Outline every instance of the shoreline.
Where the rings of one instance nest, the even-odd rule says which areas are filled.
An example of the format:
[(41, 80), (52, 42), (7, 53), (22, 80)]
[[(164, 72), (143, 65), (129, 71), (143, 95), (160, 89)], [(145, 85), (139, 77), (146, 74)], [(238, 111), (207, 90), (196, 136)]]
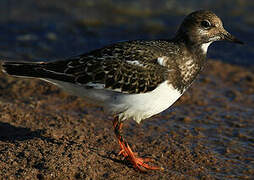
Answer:
[(252, 66), (250, 69), (212, 60), (208, 64), (198, 79), (173, 107), (158, 115), (143, 121), (138, 125), (133, 121), (129, 120), (124, 123), (125, 129), (123, 134), (140, 156), (149, 156), (156, 159), (155, 164), (166, 168), (163, 172), (156, 171), (145, 174), (138, 173), (133, 169), (127, 166), (117, 155), (119, 148), (115, 138), (112, 126), (112, 118), (104, 114), (101, 108), (90, 105), (82, 99), (68, 95), (58, 88), (43, 81), (31, 79), (13, 78), (0, 73), (0, 178), (5, 179), (20, 179), (24, 178), (31, 179), (69, 179), (106, 179), (112, 179), (121, 177), (125, 179), (141, 178), (150, 179), (180, 179), (197, 178), (216, 179), (231, 178), (246, 179), (254, 177), (254, 156), (250, 155), (254, 153), (253, 124), (253, 113), (254, 75)]

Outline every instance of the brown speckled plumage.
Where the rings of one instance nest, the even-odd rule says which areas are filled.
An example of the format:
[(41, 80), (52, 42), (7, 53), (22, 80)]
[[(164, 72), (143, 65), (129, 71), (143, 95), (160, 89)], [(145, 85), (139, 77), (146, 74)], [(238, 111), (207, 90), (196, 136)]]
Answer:
[[(23, 72), (18, 72), (15, 67), (16, 62), (10, 62), (5, 64), (4, 66), (10, 74), (14, 73), (20, 73), (20, 75), (29, 75), (35, 77), (54, 79), (78, 84), (87, 88), (93, 88), (92, 84), (105, 84), (105, 88), (119, 91), (125, 93), (143, 93), (151, 91), (157, 87), (161, 83), (166, 80), (172, 83), (175, 88), (179, 88), (181, 90), (192, 81), (196, 74), (196, 73), (186, 79), (181, 76), (179, 65), (181, 63), (185, 63), (179, 61), (184, 54), (179, 51), (181, 44), (176, 43), (164, 40), (148, 41), (143, 41), (132, 41), (119, 43), (79, 56), (70, 58), (66, 60), (36, 64), (23, 65), (23, 68), (18, 70)], [(157, 59), (162, 56), (167, 57), (168, 60), (165, 66), (159, 65)], [(131, 63), (135, 61), (139, 62), (139, 64)], [(194, 71), (198, 72), (199, 68)], [(198, 67), (198, 63), (194, 65)], [(15, 68), (12, 71), (11, 68)]]
[(142, 120), (150, 117), (163, 111), (172, 105), (184, 92), (190, 85), (202, 69), (204, 64), (208, 46), (215, 41), (222, 40), (226, 40), (237, 43), (242, 43), (231, 35), (223, 28), (221, 20), (213, 13), (209, 11), (196, 11), (185, 18), (176, 35), (172, 40), (152, 40), (146, 41), (142, 40), (130, 41), (118, 43), (74, 57), (59, 61), (34, 63), (26, 62), (11, 62), (5, 61), (3, 64), (3, 70), (7, 73), (12, 75), (34, 77), (48, 81), (56, 85), (77, 96), (80, 96), (93, 103), (104, 107), (115, 116), (113, 124), (115, 131), (121, 150), (119, 154), (132, 163), (134, 168), (143, 171), (144, 169), (163, 169), (159, 167), (154, 167), (145, 163), (149, 160), (137, 157), (123, 137), (121, 131), (123, 121), (130, 118), (139, 123)]

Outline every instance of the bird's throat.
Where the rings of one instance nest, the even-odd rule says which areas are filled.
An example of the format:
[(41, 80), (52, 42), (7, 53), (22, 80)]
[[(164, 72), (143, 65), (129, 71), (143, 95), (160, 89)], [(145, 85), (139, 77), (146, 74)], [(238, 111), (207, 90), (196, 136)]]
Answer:
[(209, 45), (213, 42), (207, 42), (209, 43), (205, 43), (201, 45), (201, 49), (203, 53), (203, 54), (207, 54), (207, 52)]

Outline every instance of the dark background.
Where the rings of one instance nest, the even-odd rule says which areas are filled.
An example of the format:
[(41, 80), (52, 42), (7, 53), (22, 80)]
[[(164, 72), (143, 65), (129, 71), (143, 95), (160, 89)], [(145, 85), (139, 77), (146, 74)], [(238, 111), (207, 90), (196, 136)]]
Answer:
[(211, 46), (208, 57), (247, 66), (253, 64), (254, 51), (253, 50), (254, 33), (253, 29), (254, 25), (254, 2), (249, 0), (210, 0), (204, 1), (192, 0), (188, 1), (182, 0), (161, 0), (157, 1), (149, 0), (142, 0), (140, 1), (132, 0), (47, 0), (39, 1), (31, 0), (0, 0), (0, 55), (5, 56), (29, 59), (42, 60), (62, 58), (68, 56), (75, 55), (119, 41), (134, 39), (142, 39), (171, 38), (174, 34), (186, 14), (199, 9), (206, 9), (214, 11), (223, 21), (226, 29), (233, 34), (246, 43), (245, 47), (228, 43), (216, 43)]

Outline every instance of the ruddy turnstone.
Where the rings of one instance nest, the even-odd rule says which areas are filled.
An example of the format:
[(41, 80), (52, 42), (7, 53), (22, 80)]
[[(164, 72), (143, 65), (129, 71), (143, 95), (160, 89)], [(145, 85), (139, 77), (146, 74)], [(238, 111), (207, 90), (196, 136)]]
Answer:
[(208, 46), (215, 41), (224, 40), (242, 44), (242, 42), (238, 40), (224, 29), (220, 18), (210, 11), (201, 10), (189, 14), (184, 20), (174, 38), (170, 40), (166, 39), (162, 40), (137, 40), (118, 43), (77, 56), (58, 61), (48, 62), (36, 62), (36, 63), (4, 60), (2, 66), (4, 72), (11, 75), (25, 77), (32, 77), (41, 79), (54, 84), (74, 95), (79, 96), (91, 102), (102, 106), (114, 115), (113, 123), (115, 134), (117, 138), (121, 149), (119, 153), (133, 164), (134, 168), (139, 170), (152, 169), (162, 169), (159, 167), (151, 166), (146, 163), (149, 159), (143, 159), (139, 157), (133, 152), (128, 144), (124, 139), (122, 135), (122, 129), (123, 121), (127, 119), (132, 119), (139, 123), (144, 119), (148, 118), (163, 111), (172, 105), (186, 90), (197, 76), (203, 67), (205, 62)]

